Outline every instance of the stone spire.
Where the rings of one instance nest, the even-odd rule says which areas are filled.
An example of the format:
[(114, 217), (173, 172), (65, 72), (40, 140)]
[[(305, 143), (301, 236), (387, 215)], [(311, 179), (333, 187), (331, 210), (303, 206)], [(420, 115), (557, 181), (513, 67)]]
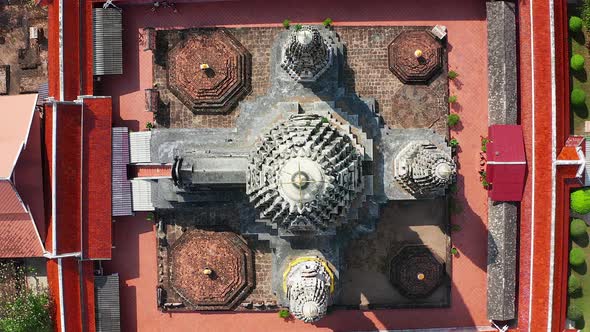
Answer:
[(334, 50), (331, 41), (325, 39), (316, 27), (305, 26), (297, 31), (292, 32), (283, 47), (283, 52), (281, 66), (295, 81), (305, 81), (309, 82), (314, 81), (320, 76), (329, 68), (333, 61)]
[(286, 274), (285, 281), (289, 303), (289, 310), (296, 318), (308, 323), (317, 321), (325, 316), (329, 305), (334, 281), (330, 271), (325, 262), (317, 258), (311, 257), (290, 267), (290, 269)]
[(455, 163), (448, 152), (439, 149), (433, 144), (428, 141), (421, 140), (410, 142), (399, 152), (394, 161), (394, 177), (399, 184), (412, 195), (416, 197), (430, 197), (439, 195), (443, 195), (446, 188), (455, 181), (456, 175), (456, 167)]
[(356, 195), (363, 187), (361, 169), (362, 156), (360, 147), (347, 135), (341, 132), (326, 119), (316, 115), (292, 115), (289, 120), (278, 125), (265, 134), (256, 148), (250, 155), (247, 176), (247, 193), (259, 212), (262, 219), (267, 219), (292, 233), (322, 232), (338, 225), (344, 217)]

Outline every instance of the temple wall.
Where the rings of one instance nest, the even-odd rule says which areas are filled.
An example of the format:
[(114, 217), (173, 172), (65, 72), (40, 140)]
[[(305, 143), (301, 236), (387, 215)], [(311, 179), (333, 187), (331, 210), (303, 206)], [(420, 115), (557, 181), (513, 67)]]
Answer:
[[(518, 108), (517, 91), (518, 79), (517, 75), (516, 38), (516, 27), (515, 8), (513, 3), (500, 1), (486, 3), (487, 17), (488, 47), (488, 125), (504, 125), (517, 124)], [(487, 293), (487, 319), (502, 321), (510, 320), (516, 317), (515, 302), (516, 298), (516, 268), (518, 217), (519, 203), (507, 202), (495, 202), (490, 200), (488, 206), (488, 232)]]
[(486, 3), (487, 17), (488, 45), (488, 109), (489, 125), (498, 124), (516, 124), (517, 120), (517, 83), (516, 32), (515, 9), (513, 3), (500, 1)]

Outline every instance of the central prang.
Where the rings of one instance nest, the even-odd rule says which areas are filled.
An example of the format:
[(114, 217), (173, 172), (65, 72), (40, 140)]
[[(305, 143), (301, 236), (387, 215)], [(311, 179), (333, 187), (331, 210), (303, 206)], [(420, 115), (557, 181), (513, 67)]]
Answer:
[(286, 230), (289, 234), (314, 233), (323, 232), (335, 227), (346, 214), (356, 196), (363, 188), (361, 167), (362, 159), (361, 146), (326, 119), (316, 115), (297, 114), (270, 130), (250, 155), (247, 177), (247, 193), (260, 214), (260, 218), (278, 224), (281, 230)]
[(304, 203), (311, 202), (321, 195), (321, 192), (327, 188), (326, 181), (330, 182), (330, 178), (326, 178), (320, 165), (316, 162), (307, 158), (292, 158), (286, 162), (279, 172), (279, 192), (283, 198), (295, 204), (298, 204), (300, 209)]

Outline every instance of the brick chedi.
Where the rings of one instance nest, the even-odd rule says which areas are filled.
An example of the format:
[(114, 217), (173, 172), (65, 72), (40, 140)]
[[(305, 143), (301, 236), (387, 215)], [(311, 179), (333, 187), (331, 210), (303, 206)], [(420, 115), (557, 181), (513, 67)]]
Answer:
[(283, 48), (281, 67), (296, 81), (309, 82), (315, 81), (319, 77), (332, 65), (334, 53), (333, 41), (325, 39), (316, 27), (305, 26), (290, 35)]
[(254, 286), (254, 269), (252, 253), (243, 239), (234, 233), (226, 232), (204, 231), (193, 229), (183, 234), (172, 246), (169, 253), (170, 281), (173, 290), (179, 294), (182, 299), (186, 310), (228, 310), (233, 308), (247, 296)]
[(354, 142), (350, 136), (342, 133), (325, 118), (315, 115), (292, 115), (288, 121), (279, 124), (262, 137), (261, 141), (250, 157), (247, 176), (247, 193), (263, 219), (268, 219), (293, 233), (322, 232), (340, 223), (357, 194), (363, 187), (361, 170), (362, 154), (362, 147)]
[(168, 87), (173, 94), (195, 113), (224, 113), (233, 109), (237, 102), (251, 91), (251, 54), (228, 32), (222, 29), (206, 31), (208, 33), (191, 34), (175, 46), (168, 54)]
[(298, 263), (292, 265), (286, 273), (284, 282), (287, 288), (290, 312), (297, 318), (307, 323), (318, 321), (326, 315), (327, 309), (331, 301), (330, 297), (333, 290), (334, 282), (331, 272), (324, 261), (318, 259), (302, 257), (293, 261)]
[(425, 245), (409, 245), (404, 247), (392, 258), (390, 266), (390, 281), (405, 297), (412, 298), (423, 298), (427, 297), (435, 291), (442, 282), (445, 275), (444, 266)]
[(455, 163), (451, 157), (450, 152), (442, 150), (428, 141), (413, 141), (406, 144), (406, 146), (399, 152), (394, 161), (394, 178), (401, 186), (405, 190), (415, 197), (424, 198), (443, 195), (447, 187), (455, 181), (456, 175), (456, 167)]
[(439, 41), (436, 40), (434, 36), (427, 31), (404, 31), (397, 36), (388, 47), (388, 54), (389, 68), (404, 84), (412, 84), (429, 83), (434, 76), (441, 71), (443, 63), (443, 48)]

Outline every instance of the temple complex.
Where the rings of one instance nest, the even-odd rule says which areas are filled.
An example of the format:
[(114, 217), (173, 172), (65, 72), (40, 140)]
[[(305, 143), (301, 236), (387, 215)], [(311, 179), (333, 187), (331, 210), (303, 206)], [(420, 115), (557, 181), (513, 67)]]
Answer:
[[(274, 310), (278, 307), (288, 308), (295, 317), (305, 322), (320, 321), (331, 305), (350, 305), (341, 295), (344, 287), (341, 280), (347, 273), (347, 259), (343, 254), (354, 241), (377, 231), (382, 205), (401, 200), (433, 200), (443, 198), (456, 176), (455, 161), (445, 136), (427, 128), (397, 129), (382, 126), (373, 98), (360, 97), (343, 89), (342, 67), (346, 64), (344, 45), (332, 29), (315, 26), (303, 26), (297, 29), (280, 32), (273, 43), (270, 65), (270, 88), (264, 95), (240, 102), (234, 128), (193, 128), (189, 129), (157, 128), (145, 133), (130, 133), (131, 159), (136, 163), (168, 166), (168, 174), (153, 178), (132, 180), (135, 210), (154, 210), (158, 224), (158, 258), (159, 262), (158, 305), (163, 311), (234, 310)], [(168, 90), (193, 112), (237, 112), (234, 98), (248, 92), (249, 54), (227, 28), (210, 30), (156, 31), (155, 39), (168, 41), (154, 50), (157, 62), (167, 58), (167, 80), (157, 95), (166, 96)], [(390, 251), (391, 264), (383, 271), (400, 299), (420, 298), (423, 303), (448, 304), (447, 251), (446, 245), (432, 252), (427, 244), (418, 249)], [(427, 30), (401, 32), (389, 47), (391, 67), (406, 69), (407, 83), (431, 80), (442, 74), (445, 61), (442, 44)], [(205, 205), (211, 210), (230, 209), (235, 211), (233, 220), (217, 220), (212, 224), (188, 217)], [(256, 250), (267, 245), (271, 266), (268, 278), (258, 271), (247, 246)], [(411, 45), (425, 49), (423, 55), (411, 59), (400, 52)], [(251, 299), (252, 286), (267, 290), (262, 297)], [(187, 276), (197, 276), (200, 281), (191, 283)], [(207, 248), (206, 253), (217, 253), (210, 257), (198, 248)], [(437, 288), (442, 289), (434, 297), (430, 296)]]
[[(0, 94), (6, 94), (0, 143), (3, 156), (0, 192), (1, 257), (18, 267), (36, 267), (11, 288), (44, 301), (34, 319), (20, 319), (31, 315), (30, 310), (1, 310), (0, 327), (8, 323), (54, 325), (14, 328), (25, 331), (300, 331), (307, 330), (362, 331), (376, 330), (463, 331), (571, 331), (588, 329), (587, 276), (588, 232), (588, 217), (572, 192), (590, 183), (589, 146), (582, 135), (590, 131), (586, 102), (577, 103), (588, 89), (579, 60), (588, 57), (585, 12), (570, 1), (375, 1), (371, 2), (265, 1), (40, 0), (10, 1), (0, 5)], [(21, 308), (20, 299), (7, 298), (0, 308)]]

